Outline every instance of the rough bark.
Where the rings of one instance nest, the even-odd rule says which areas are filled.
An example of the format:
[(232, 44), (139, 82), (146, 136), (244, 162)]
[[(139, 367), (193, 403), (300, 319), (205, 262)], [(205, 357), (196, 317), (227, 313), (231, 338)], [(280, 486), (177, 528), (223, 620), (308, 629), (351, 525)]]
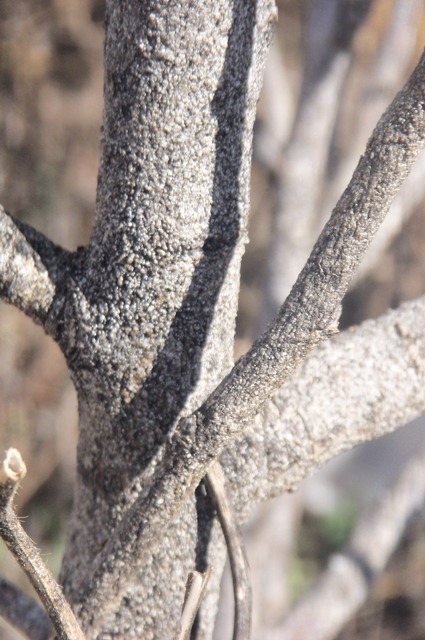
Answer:
[[(57, 314), (57, 338), (64, 352), (78, 393), (80, 420), (76, 498), (62, 573), (65, 592), (72, 602), (80, 597), (79, 587), (92, 576), (93, 560), (133, 501), (145, 488), (155, 467), (155, 452), (180, 416), (193, 411), (231, 367), (240, 263), (246, 236), (252, 127), (266, 50), (275, 14), (272, 2), (238, 1), (234, 3), (163, 3), (110, 2), (107, 9), (105, 51), (105, 102), (101, 161), (95, 222), (89, 247), (82, 254), (69, 282), (67, 299)], [(155, 556), (138, 571), (135, 559), (128, 594), (115, 617), (113, 609), (101, 637), (171, 637), (180, 613), (187, 576), (191, 569), (205, 570), (210, 530), (215, 531), (214, 569), (208, 590), (215, 595), (225, 552), (209, 501), (202, 497), (190, 502), (178, 522), (171, 524)], [(199, 541), (195, 509), (201, 510), (202, 531)], [(213, 617), (216, 595), (206, 601)]]
[(425, 337), (423, 331), (425, 316), (425, 297), (388, 312), (378, 319), (368, 321), (356, 328), (350, 328), (322, 345), (309, 356), (287, 385), (283, 386), (264, 407), (242, 439), (224, 453), (221, 459), (231, 486), (234, 508), (241, 520), (247, 518), (253, 505), (259, 501), (295, 489), (303, 478), (310, 476), (334, 456), (349, 450), (361, 443), (379, 437), (412, 420), (425, 411), (425, 398), (423, 392), (425, 381)]
[(195, 413), (179, 422), (166, 440), (149, 491), (137, 498), (96, 561), (92, 581), (80, 589), (80, 615), (94, 634), (102, 628), (104, 614), (108, 605), (119, 602), (131, 573), (125, 560), (135, 555), (146, 562), (157, 543), (158, 536), (181, 511), (212, 463), (234, 440), (238, 439), (264, 403), (291, 375), (311, 350), (335, 332), (341, 301), (353, 274), (396, 193), (423, 145), (425, 130), (425, 53), (409, 81), (379, 122), (352, 179), (318, 240), (306, 265), (278, 315), (252, 347)]
[[(200, 482), (212, 461), (244, 434), (266, 400), (288, 379), (310, 351), (335, 331), (342, 298), (354, 271), (424, 141), (425, 58), (377, 128), (355, 173), (284, 307), (247, 356), (231, 370), (240, 263), (246, 238), (252, 129), (264, 61), (276, 12), (272, 0), (241, 0), (212, 2), (108, 0), (105, 43), (105, 106), (95, 222), (89, 246), (70, 255), (0, 211), (1, 245), (6, 258), (0, 265), (1, 295), (43, 325), (63, 349), (77, 391), (80, 419), (77, 486), (62, 574), (65, 594), (75, 609), (88, 638), (171, 638), (178, 629), (188, 573), (214, 565), (197, 628), (197, 638), (211, 637), (225, 549), (212, 504)], [(280, 440), (266, 412), (281, 419), (276, 399), (265, 407), (254, 428), (263, 446), (258, 459), (249, 449), (252, 438), (247, 430), (244, 456), (228, 452), (223, 457), (241, 516), (253, 503), (291, 485), (317, 464), (315, 446), (326, 441), (324, 433), (311, 428), (310, 448), (303, 452), (297, 434), (305, 434), (307, 422), (296, 420), (281, 447), (288, 455), (288, 463), (279, 467), (271, 452)], [(322, 445), (329, 457), (354, 443), (342, 428), (340, 436)], [(424, 347), (413, 329), (400, 348), (409, 365), (411, 343)], [(408, 409), (416, 415), (423, 402), (406, 394)], [(265, 476), (246, 474), (252, 461)], [(376, 412), (385, 412), (383, 399), (375, 399)], [(372, 436), (359, 425), (360, 440)], [(405, 329), (391, 332), (395, 344)], [(238, 469), (245, 456), (246, 470)]]

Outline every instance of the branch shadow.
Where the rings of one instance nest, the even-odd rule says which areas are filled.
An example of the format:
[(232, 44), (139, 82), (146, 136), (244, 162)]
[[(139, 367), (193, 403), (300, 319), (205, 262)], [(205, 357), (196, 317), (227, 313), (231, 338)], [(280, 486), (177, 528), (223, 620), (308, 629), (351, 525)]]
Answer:
[[(218, 297), (241, 232), (240, 207), (240, 176), (242, 164), (244, 127), (248, 85), (248, 76), (252, 61), (254, 29), (256, 20), (256, 3), (251, 0), (235, 0), (233, 4), (233, 16), (221, 78), (211, 106), (212, 112), (217, 121), (216, 154), (214, 172), (212, 205), (208, 233), (203, 246), (203, 255), (194, 272), (190, 287), (171, 325), (167, 340), (157, 358), (150, 375), (137, 395), (118, 418), (117, 425), (123, 425), (123, 440), (129, 443), (129, 458), (134, 460), (136, 449), (139, 457), (130, 474), (136, 476), (147, 466), (180, 414), (188, 397), (195, 388), (200, 376), (201, 358), (214, 314)], [(152, 425), (151, 431), (147, 433), (146, 425)]]
[[(216, 155), (214, 173), (212, 206), (208, 234), (203, 246), (203, 256), (196, 268), (188, 292), (172, 323), (166, 343), (157, 358), (151, 374), (136, 397), (128, 408), (128, 417), (117, 422), (128, 427), (130, 421), (134, 422), (131, 428), (140, 430), (141, 424), (137, 425), (135, 419), (140, 411), (144, 412), (142, 423), (154, 425), (151, 433), (135, 433), (136, 449), (143, 455), (134, 471), (135, 476), (146, 466), (179, 416), (189, 395), (194, 389), (199, 379), (202, 352), (207, 340), (218, 297), (241, 230), (240, 209), (240, 179), (243, 157), (243, 141), (249, 72), (252, 62), (254, 31), (256, 20), (256, 3), (251, 0), (235, 0), (233, 4), (233, 16), (221, 78), (212, 105), (212, 112), (217, 120)], [(208, 555), (215, 513), (212, 502), (202, 489), (198, 489), (196, 496), (197, 524), (196, 569), (204, 572), (209, 562)], [(197, 622), (191, 636), (197, 636)]]

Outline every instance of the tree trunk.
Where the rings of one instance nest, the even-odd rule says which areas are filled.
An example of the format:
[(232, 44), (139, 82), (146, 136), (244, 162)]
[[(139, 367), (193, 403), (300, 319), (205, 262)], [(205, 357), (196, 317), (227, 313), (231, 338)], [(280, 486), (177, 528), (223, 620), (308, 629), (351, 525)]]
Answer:
[[(93, 560), (136, 497), (147, 488), (156, 463), (155, 454), (176, 421), (195, 410), (231, 368), (241, 255), (246, 239), (253, 118), (275, 10), (271, 1), (200, 2), (146, 3), (135, 0), (107, 4), (105, 58), (105, 105), (96, 215), (90, 246), (80, 252), (66, 284), (66, 295), (53, 323), (58, 340), (66, 356), (78, 394), (80, 422), (77, 489), (62, 572), (65, 593), (71, 602), (78, 602), (80, 586), (93, 574)], [(172, 524), (148, 566), (138, 566), (135, 558), (132, 583), (119, 611), (110, 617), (101, 637), (144, 638), (172, 638), (180, 614), (188, 571), (214, 563), (214, 573), (198, 637), (210, 637), (225, 549), (209, 499), (201, 487), (177, 522)]]

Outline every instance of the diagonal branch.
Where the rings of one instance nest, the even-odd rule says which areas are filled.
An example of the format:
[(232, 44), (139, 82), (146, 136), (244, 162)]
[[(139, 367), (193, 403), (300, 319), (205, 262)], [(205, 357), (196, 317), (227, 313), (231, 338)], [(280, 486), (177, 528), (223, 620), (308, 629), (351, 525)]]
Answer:
[(404, 89), (398, 94), (390, 107), (380, 120), (354, 173), (352, 180), (336, 206), (296, 283), (278, 315), (248, 353), (237, 364), (197, 413), (196, 441), (198, 452), (202, 441), (206, 450), (215, 455), (225, 439), (235, 439), (242, 431), (243, 425), (255, 416), (263, 403), (288, 379), (310, 351), (336, 331), (342, 299), (346, 292), (350, 281), (395, 196), (424, 144), (425, 136), (425, 53)]
[(224, 452), (221, 459), (235, 504), (237, 518), (243, 520), (248, 516), (253, 504), (292, 489), (332, 458), (364, 442), (380, 437), (409, 422), (425, 411), (425, 296), (386, 313), (378, 319), (366, 321), (358, 327), (348, 329), (325, 343), (311, 353), (291, 380), (266, 403), (241, 441)]
[[(240, 437), (263, 403), (288, 379), (310, 351), (336, 331), (341, 302), (352, 276), (398, 189), (407, 175), (423, 144), (425, 132), (425, 53), (406, 86), (399, 94), (379, 122), (349, 185), (341, 198), (288, 298), (276, 318), (246, 356), (237, 363), (229, 375), (196, 413), (179, 423), (165, 445), (163, 459), (156, 473), (148, 495), (143, 495), (134, 503), (97, 560), (93, 580), (81, 590), (80, 617), (93, 636), (102, 629), (106, 609), (114, 602), (118, 605), (131, 572), (130, 558), (137, 556), (141, 562), (149, 558), (162, 530), (179, 513), (210, 465), (230, 443)], [(98, 618), (92, 616), (93, 609)]]
[(52, 632), (52, 628), (48, 617), (44, 611), (36, 601), (29, 597), (4, 578), (0, 578), (0, 616), (23, 633), (31, 640), (48, 640)]
[(293, 640), (306, 637), (310, 640), (332, 640), (355, 613), (366, 599), (377, 576), (382, 572), (404, 533), (409, 519), (422, 509), (425, 499), (425, 454), (410, 462), (394, 486), (385, 496), (377, 508), (362, 517), (356, 527), (345, 550), (331, 557), (327, 568), (317, 583), (294, 608), (278, 629), (274, 629), (267, 637), (282, 640)]
[(15, 449), (9, 449), (6, 453), (0, 472), (0, 535), (11, 552), (26, 574), (45, 607), (48, 615), (60, 639), (65, 640), (84, 640), (84, 636), (74, 616), (70, 607), (64, 597), (61, 589), (45, 565), (37, 548), (22, 527), (12, 507), (13, 497), (20, 481), (26, 474), (26, 467), (19, 452)]
[(44, 325), (46, 321), (48, 313), (56, 294), (56, 285), (63, 269), (71, 254), (55, 245), (44, 236), (28, 226), (13, 220), (0, 205), (0, 298), (12, 304), (21, 310), (38, 323)]

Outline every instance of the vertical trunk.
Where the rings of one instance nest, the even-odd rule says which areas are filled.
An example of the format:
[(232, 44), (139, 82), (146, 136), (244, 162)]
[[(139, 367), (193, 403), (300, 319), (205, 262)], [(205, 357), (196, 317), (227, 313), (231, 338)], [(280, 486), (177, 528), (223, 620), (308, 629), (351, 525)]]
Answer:
[[(249, 196), (249, 171), (253, 118), (275, 9), (271, 0), (245, 0), (206, 2), (110, 1), (107, 8), (105, 52), (105, 106), (96, 216), (91, 243), (78, 257), (65, 304), (58, 312), (63, 330), (58, 337), (72, 372), (79, 399), (80, 429), (76, 496), (62, 572), (63, 587), (71, 602), (78, 599), (78, 587), (90, 577), (94, 558), (137, 495), (147, 487), (155, 465), (155, 455), (172, 425), (200, 403), (231, 367), (240, 264), (245, 241)], [(225, 549), (208, 500), (201, 488), (197, 496), (161, 542), (149, 566), (140, 566), (134, 557), (134, 579), (118, 613), (112, 614), (101, 638), (171, 638), (179, 619), (188, 571), (214, 561), (215, 573), (198, 630), (198, 637), (210, 637)]]

